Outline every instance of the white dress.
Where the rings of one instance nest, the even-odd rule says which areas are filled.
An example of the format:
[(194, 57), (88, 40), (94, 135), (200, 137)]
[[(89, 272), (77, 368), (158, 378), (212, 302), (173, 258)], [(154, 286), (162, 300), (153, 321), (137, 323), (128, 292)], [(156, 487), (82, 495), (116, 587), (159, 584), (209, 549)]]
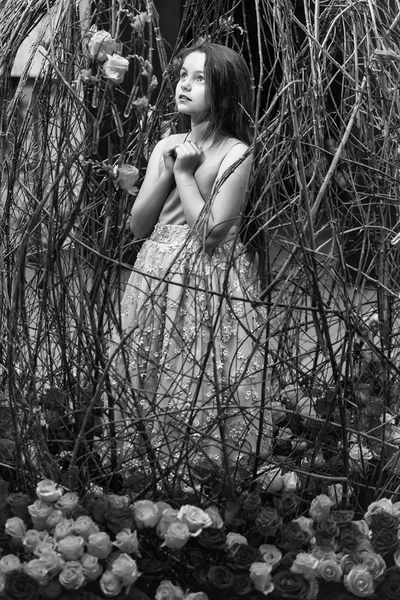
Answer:
[[(124, 447), (165, 467), (177, 464), (213, 463), (233, 467), (238, 462), (246, 464), (255, 453), (266, 454), (270, 449), (272, 429), (266, 357), (264, 353), (265, 337), (265, 312), (254, 304), (258, 293), (258, 282), (255, 268), (233, 228), (223, 243), (211, 252), (205, 252), (198, 237), (191, 233), (186, 223), (176, 189), (172, 189), (152, 234), (142, 246), (129, 279), (121, 304), (120, 322), (114, 333), (113, 377), (116, 403), (120, 411), (120, 434), (125, 440)], [(217, 150), (221, 159), (217, 165), (214, 157), (207, 156), (194, 175), (204, 198), (209, 198), (222, 159), (237, 140), (226, 138), (222, 143), (226, 152), (221, 152), (221, 142)]]

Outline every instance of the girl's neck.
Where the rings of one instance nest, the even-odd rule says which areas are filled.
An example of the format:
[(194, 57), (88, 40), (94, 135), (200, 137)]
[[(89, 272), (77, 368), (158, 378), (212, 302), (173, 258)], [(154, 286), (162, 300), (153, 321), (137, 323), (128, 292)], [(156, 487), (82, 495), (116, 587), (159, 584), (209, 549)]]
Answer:
[(190, 131), (188, 135), (191, 141), (195, 142), (197, 145), (201, 146), (208, 145), (212, 145), (217, 136), (213, 136), (213, 138), (205, 137), (205, 133), (208, 123), (206, 122), (196, 123), (198, 124), (192, 122)]

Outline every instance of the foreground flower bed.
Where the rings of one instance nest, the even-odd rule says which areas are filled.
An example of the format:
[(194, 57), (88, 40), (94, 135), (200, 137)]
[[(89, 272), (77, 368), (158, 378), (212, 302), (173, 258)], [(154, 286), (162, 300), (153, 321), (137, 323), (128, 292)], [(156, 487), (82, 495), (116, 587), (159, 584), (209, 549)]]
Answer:
[(37, 498), (33, 501), (23, 494), (10, 494), (2, 508), (2, 522), (0, 570), (0, 599), (5, 600), (73, 599), (119, 598), (143, 600), (199, 600), (253, 598), (308, 600), (319, 598), (341, 600), (368, 598), (379, 600), (398, 600), (400, 596), (400, 503), (385, 499), (372, 503), (362, 519), (355, 520), (353, 511), (338, 509), (333, 499), (323, 494), (314, 498), (303, 514), (299, 514), (301, 502), (294, 489), (295, 479), (288, 477), (281, 493), (253, 492), (228, 501), (220, 508), (209, 503), (202, 507), (184, 503), (180, 507), (161, 501), (141, 500), (133, 502), (128, 497), (90, 492), (81, 499), (73, 492), (65, 492), (52, 481), (43, 479), (37, 486)]

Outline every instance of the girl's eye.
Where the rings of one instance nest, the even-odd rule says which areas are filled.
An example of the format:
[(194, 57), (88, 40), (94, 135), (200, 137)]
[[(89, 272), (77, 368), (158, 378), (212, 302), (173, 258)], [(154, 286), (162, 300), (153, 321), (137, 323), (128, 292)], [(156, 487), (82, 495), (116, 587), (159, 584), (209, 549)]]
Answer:
[(198, 75), (197, 80), (203, 82), (205, 80), (204, 76), (199, 76)]
[(187, 73), (181, 73), (180, 75), (180, 79), (183, 79), (187, 77)]

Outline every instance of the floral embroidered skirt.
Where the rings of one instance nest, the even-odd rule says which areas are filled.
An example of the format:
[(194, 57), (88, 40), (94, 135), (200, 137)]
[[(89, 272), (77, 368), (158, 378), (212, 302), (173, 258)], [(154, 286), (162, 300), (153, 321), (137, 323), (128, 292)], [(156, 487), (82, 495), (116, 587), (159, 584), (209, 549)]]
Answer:
[(269, 453), (272, 433), (268, 373), (264, 351), (265, 339), (265, 316), (262, 307), (255, 307), (257, 280), (252, 264), (239, 240), (228, 240), (211, 252), (203, 252), (199, 240), (190, 234), (188, 226), (160, 223), (141, 248), (122, 299), (120, 321), (114, 333), (112, 349), (113, 379), (120, 431), (124, 431), (129, 446), (140, 442), (165, 465), (181, 460), (192, 462), (209, 460), (221, 464), (223, 457), (231, 464), (246, 461), (253, 455)]

